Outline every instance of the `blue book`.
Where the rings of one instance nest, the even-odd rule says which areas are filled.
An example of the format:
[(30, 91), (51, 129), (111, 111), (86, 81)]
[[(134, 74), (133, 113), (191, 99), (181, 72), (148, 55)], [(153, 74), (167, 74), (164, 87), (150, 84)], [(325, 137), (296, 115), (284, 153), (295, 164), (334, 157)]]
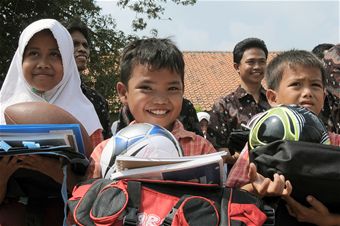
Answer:
[[(5, 149), (6, 145), (5, 143), (9, 144), (9, 148), (10, 150), (14, 150), (18, 150), (18, 146), (17, 142), (21, 141), (22, 148), (31, 149), (36, 151), (40, 148), (43, 150), (53, 149), (58, 147), (61, 148), (66, 146), (62, 143), (59, 143), (63, 140), (59, 138), (65, 133), (65, 136), (70, 136), (74, 137), (74, 146), (75, 151), (85, 155), (85, 149), (82, 136), (81, 130), (79, 124), (18, 124), (14, 125), (0, 125), (0, 142), (2, 142), (2, 149)], [(14, 145), (13, 149), (10, 148), (13, 144)], [(51, 140), (47, 139), (50, 135)], [(50, 142), (51, 146), (47, 143)], [(47, 137), (46, 139), (41, 137)], [(25, 137), (27, 138), (25, 141)]]

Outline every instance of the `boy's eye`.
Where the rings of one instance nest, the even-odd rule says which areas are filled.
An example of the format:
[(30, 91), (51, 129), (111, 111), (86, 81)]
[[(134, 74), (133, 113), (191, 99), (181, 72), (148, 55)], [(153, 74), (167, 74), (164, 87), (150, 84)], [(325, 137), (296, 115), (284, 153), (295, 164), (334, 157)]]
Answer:
[(144, 90), (151, 90), (151, 87), (147, 86), (140, 86), (139, 89)]
[(323, 85), (319, 83), (315, 83), (313, 84), (312, 85), (312, 86), (320, 88), (323, 88)]
[(178, 87), (170, 87), (169, 90), (172, 91), (176, 91), (181, 89)]
[(298, 82), (294, 82), (289, 85), (290, 86), (294, 86), (292, 87), (300, 86), (300, 83)]

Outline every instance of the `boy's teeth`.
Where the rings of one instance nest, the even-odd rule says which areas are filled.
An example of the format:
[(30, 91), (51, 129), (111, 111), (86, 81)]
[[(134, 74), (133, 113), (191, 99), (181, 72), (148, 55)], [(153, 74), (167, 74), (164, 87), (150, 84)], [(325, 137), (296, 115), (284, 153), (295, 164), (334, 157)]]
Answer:
[(166, 110), (151, 110), (150, 112), (157, 115), (161, 115), (166, 113)]

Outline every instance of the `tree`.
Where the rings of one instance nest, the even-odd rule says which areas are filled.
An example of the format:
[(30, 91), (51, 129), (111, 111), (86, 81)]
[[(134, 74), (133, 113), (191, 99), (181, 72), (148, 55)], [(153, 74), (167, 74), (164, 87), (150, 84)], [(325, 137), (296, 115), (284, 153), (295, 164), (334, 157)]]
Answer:
[[(116, 93), (115, 86), (118, 80), (119, 67), (119, 57), (121, 49), (130, 41), (136, 37), (124, 33), (116, 28), (115, 20), (110, 16), (104, 16), (100, 14), (101, 8), (95, 5), (94, 0), (61, 0), (57, 1), (53, 0), (0, 0), (0, 47), (1, 51), (0, 58), (0, 80), (5, 78), (9, 65), (17, 47), (18, 40), (21, 32), (27, 25), (41, 18), (53, 18), (65, 24), (76, 17), (78, 17), (87, 24), (91, 31), (91, 54), (89, 66), (89, 76), (85, 82), (97, 90), (108, 100), (112, 118), (121, 106)], [(163, 4), (168, 0), (118, 0), (117, 5), (125, 9), (129, 9), (135, 11), (138, 16), (131, 25), (135, 31), (145, 29), (147, 25), (146, 19), (158, 19), (164, 12)], [(196, 0), (171, 0), (177, 4), (187, 5), (196, 3)], [(153, 31), (153, 35), (157, 35), (157, 31)], [(146, 15), (147, 18), (142, 17)]]

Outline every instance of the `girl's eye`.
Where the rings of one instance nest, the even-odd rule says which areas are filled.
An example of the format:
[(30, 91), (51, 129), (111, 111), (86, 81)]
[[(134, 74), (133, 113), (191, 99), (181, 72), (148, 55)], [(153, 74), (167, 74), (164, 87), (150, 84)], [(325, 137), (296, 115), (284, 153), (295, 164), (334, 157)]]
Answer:
[(176, 91), (180, 89), (177, 87), (170, 87), (169, 90), (174, 91)]
[(51, 52), (51, 54), (50, 55), (54, 57), (59, 57), (57, 58), (61, 57), (61, 54), (57, 51), (55, 52)]
[(37, 51), (32, 50), (27, 52), (27, 56), (38, 56), (39, 54), (39, 52)]

